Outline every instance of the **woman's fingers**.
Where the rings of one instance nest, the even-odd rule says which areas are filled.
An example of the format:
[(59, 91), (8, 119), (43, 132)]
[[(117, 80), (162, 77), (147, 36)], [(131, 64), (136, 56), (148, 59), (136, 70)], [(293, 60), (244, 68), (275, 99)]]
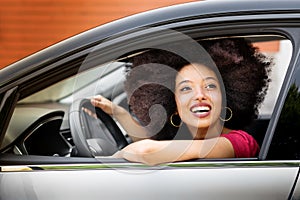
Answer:
[(100, 104), (100, 101), (93, 98), (91, 100), (92, 105), (96, 107)]
[(81, 109), (89, 115), (97, 119), (97, 117), (96, 113), (95, 113), (88, 109), (84, 107)]
[(112, 108), (113, 110), (112, 106), (113, 106), (111, 101), (100, 95), (98, 95), (96, 96), (92, 98), (91, 97), (91, 102), (93, 106), (101, 108), (105, 113), (106, 111), (106, 113), (111, 115), (113, 113)]
[(103, 100), (102, 96), (98, 95), (96, 96), (92, 98), (91, 97), (91, 102), (94, 106), (98, 106), (101, 105), (102, 100), (103, 102), (102, 98)]
[[(111, 101), (100, 95), (99, 95), (92, 97), (90, 100), (91, 104), (96, 107), (100, 108), (105, 112), (108, 114), (112, 115), (112, 105)], [(95, 112), (91, 111), (91, 110), (84, 107), (82, 110), (91, 116), (95, 118), (97, 118), (97, 116)]]

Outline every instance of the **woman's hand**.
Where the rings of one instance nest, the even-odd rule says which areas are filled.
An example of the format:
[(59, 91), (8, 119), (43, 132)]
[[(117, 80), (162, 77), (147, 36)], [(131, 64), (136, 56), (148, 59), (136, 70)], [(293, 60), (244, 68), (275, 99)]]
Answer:
[(127, 111), (123, 108), (120, 106), (115, 104), (108, 99), (100, 95), (98, 95), (91, 98), (91, 104), (96, 107), (100, 108), (106, 113), (110, 115), (115, 115), (113, 116), (117, 117), (117, 115), (127, 114)]
[[(90, 99), (92, 105), (96, 107), (100, 108), (106, 113), (110, 115), (115, 114), (119, 109), (119, 113), (122, 108), (117, 105), (113, 104), (111, 101), (104, 97), (100, 95), (98, 95)], [(83, 107), (85, 108), (82, 108), (86, 113), (95, 118), (97, 118), (97, 117), (96, 113), (87, 108)]]
[[(148, 137), (147, 133), (144, 128), (133, 119), (129, 112), (122, 107), (116, 104), (115, 104), (106, 98), (100, 95), (98, 95), (90, 99), (93, 106), (101, 108), (103, 111), (110, 115), (113, 115), (114, 119), (116, 119), (131, 138), (133, 141), (137, 141)], [(89, 110), (85, 108), (82, 109), (90, 115), (96, 118), (96, 114)]]
[(101, 108), (103, 111), (110, 115), (112, 115), (117, 108), (118, 106), (112, 103), (111, 101), (104, 97), (100, 95), (98, 95), (91, 98), (91, 103), (93, 106)]

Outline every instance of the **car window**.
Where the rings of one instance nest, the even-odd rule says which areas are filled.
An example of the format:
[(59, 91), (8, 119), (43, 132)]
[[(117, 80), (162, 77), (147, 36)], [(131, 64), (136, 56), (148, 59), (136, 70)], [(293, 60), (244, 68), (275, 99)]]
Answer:
[(295, 160), (299, 160), (300, 156), (300, 136), (297, 130), (300, 128), (300, 94), (299, 90), (300, 84), (300, 72), (298, 69), (297, 71), (292, 79), (287, 93), (285, 99), (281, 112), (275, 131), (271, 144), (267, 157), (269, 159)]
[(262, 118), (266, 116), (270, 116), (272, 113), (283, 82), (292, 54), (292, 45), (290, 41), (286, 39), (282, 40), (278, 40), (266, 42), (258, 42), (254, 43), (262, 52), (273, 59), (274, 65), (271, 70), (270, 77), (271, 80), (267, 94), (263, 103), (259, 110), (260, 116)]
[[(109, 86), (112, 79), (116, 80), (113, 76), (120, 73), (122, 71), (122, 67), (123, 63), (114, 62), (112, 63), (106, 63), (101, 65), (85, 71), (69, 78), (61, 81), (24, 99), (18, 102), (18, 104), (40, 103), (47, 102), (54, 102), (69, 103), (73, 100), (73, 96), (82, 97), (80, 98), (92, 96), (92, 92), (96, 93), (100, 93), (108, 89), (103, 87)], [(94, 92), (95, 88), (91, 88), (91, 85), (95, 87), (97, 82), (100, 78), (103, 83), (101, 84), (102, 88), (98, 87), (99, 91), (95, 91)]]
[[(126, 73), (125, 69), (128, 64), (126, 60), (112, 60), (111, 62), (99, 63), (92, 68), (79, 73), (74, 76), (59, 82), (20, 101), (19, 101), (8, 128), (1, 149), (6, 148), (7, 145), (12, 143), (20, 137), (24, 138), (28, 141), (32, 141), (29, 138), (35, 133), (26, 131), (32, 124), (42, 116), (47, 115), (48, 117), (50, 111), (48, 109), (64, 112), (62, 122), (59, 128), (59, 133), (63, 138), (63, 143), (68, 143), (63, 148), (64, 155), (69, 155), (74, 145), (70, 132), (70, 128), (68, 122), (68, 118), (69, 106), (77, 99), (84, 98), (88, 98), (97, 94), (102, 94), (116, 103), (125, 107), (127, 106), (126, 94), (124, 92), (123, 83)], [(258, 119), (252, 124), (244, 129), (255, 137), (261, 146), (271, 117), (274, 111), (275, 106), (290, 60), (292, 53), (292, 46), (290, 41), (280, 36), (269, 35), (263, 36), (251, 36), (235, 36), (238, 37), (244, 37), (253, 42), (254, 47), (255, 46), (268, 57), (272, 59), (274, 64), (270, 76), (271, 81), (267, 93), (265, 100), (259, 109)], [(22, 120), (22, 113), (24, 109), (31, 110), (32, 116), (26, 120)], [(25, 154), (19, 147), (16, 153)], [(125, 136), (126, 132), (121, 128)], [(34, 153), (39, 154), (38, 149)], [(24, 133), (29, 135), (24, 136)]]

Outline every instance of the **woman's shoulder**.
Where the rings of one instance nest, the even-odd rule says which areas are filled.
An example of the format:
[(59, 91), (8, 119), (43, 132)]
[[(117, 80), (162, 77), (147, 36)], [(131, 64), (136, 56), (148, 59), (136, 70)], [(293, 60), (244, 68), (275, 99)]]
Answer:
[(221, 137), (224, 137), (230, 141), (235, 151), (236, 157), (254, 157), (258, 154), (259, 150), (259, 146), (257, 142), (250, 134), (245, 131), (241, 130), (231, 130), (231, 131), (225, 134), (221, 134)]
[(256, 141), (253, 136), (246, 132), (247, 131), (241, 130), (231, 130), (227, 133), (223, 134), (220, 135), (224, 137), (225, 137), (229, 139), (229, 138), (233, 138), (237, 140), (255, 141), (256, 143)]

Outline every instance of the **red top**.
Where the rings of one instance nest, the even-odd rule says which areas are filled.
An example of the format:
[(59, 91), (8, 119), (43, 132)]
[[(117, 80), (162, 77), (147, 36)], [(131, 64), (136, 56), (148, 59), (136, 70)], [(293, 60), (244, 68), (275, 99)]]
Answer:
[(226, 134), (221, 134), (221, 136), (227, 138), (231, 143), (233, 147), (235, 153), (235, 157), (238, 158), (244, 158), (255, 157), (258, 155), (259, 151), (259, 146), (255, 139), (250, 135), (244, 131), (240, 130), (232, 130), (232, 131)]

